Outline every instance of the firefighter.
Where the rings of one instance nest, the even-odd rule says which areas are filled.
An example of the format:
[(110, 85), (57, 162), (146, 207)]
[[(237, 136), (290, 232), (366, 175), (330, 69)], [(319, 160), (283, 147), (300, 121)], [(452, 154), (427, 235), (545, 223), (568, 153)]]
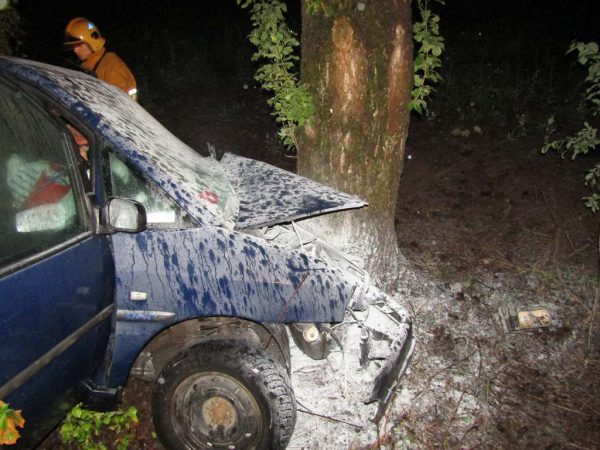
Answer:
[(65, 30), (65, 40), (64, 45), (71, 48), (82, 63), (81, 66), (83, 70), (92, 74), (98, 78), (119, 88), (132, 98), (137, 101), (137, 88), (136, 81), (132, 73), (120, 57), (113, 52), (107, 51), (105, 47), (106, 40), (100, 33), (96, 25), (84, 18), (80, 17), (71, 20)]

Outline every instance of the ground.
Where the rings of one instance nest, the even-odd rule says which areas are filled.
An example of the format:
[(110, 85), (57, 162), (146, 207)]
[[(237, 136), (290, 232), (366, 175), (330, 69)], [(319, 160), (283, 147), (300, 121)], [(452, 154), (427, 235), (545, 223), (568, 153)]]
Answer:
[[(554, 155), (539, 155), (541, 136), (519, 136), (490, 129), (466, 137), (455, 136), (457, 128), (451, 123), (413, 121), (397, 212), (398, 240), (414, 276), (406, 285), (417, 292), (413, 300), (407, 295), (415, 320), (419, 345), (401, 396), (408, 401), (392, 419), (401, 423), (390, 439), (410, 441), (424, 447), (461, 448), (594, 448), (600, 447), (599, 346), (598, 304), (595, 292), (597, 269), (597, 218), (583, 207), (581, 197), (589, 194), (581, 180), (591, 160), (564, 161)], [(535, 331), (515, 331), (514, 314), (538, 307), (547, 308), (555, 322), (553, 326)], [(430, 285), (429, 297), (418, 286)]]
[[(584, 208), (581, 197), (587, 194), (582, 178), (591, 160), (562, 161), (557, 155), (540, 155), (542, 136), (519, 135), (508, 130), (464, 128), (453, 123), (451, 118), (435, 121), (413, 118), (396, 214), (398, 242), (405, 260), (404, 280), (394, 296), (412, 313), (415, 323), (416, 347), (412, 362), (392, 405), (379, 427), (367, 421), (356, 423), (361, 416), (350, 408), (333, 412), (310, 408), (311, 398), (300, 398), (298, 425), (291, 448), (600, 448), (600, 321), (595, 293), (597, 270), (597, 217)], [(265, 105), (256, 102), (257, 94), (249, 84), (239, 83), (228, 103), (196, 101), (184, 108), (177, 102), (145, 105), (175, 134), (204, 154), (209, 142), (218, 152), (231, 151), (294, 170), (295, 159), (277, 143), (275, 127)], [(140, 422), (133, 448), (161, 449), (153, 432), (149, 403), (150, 387), (135, 380), (126, 387), (122, 403), (138, 407)], [(550, 314), (551, 325), (532, 331), (518, 330), (517, 313), (542, 308)], [(331, 373), (332, 364), (313, 369), (339, 382), (339, 374)], [(310, 433), (315, 423), (330, 426), (326, 434)], [(50, 439), (44, 448), (57, 448), (56, 440)], [(298, 384), (304, 383), (302, 372), (294, 374)]]

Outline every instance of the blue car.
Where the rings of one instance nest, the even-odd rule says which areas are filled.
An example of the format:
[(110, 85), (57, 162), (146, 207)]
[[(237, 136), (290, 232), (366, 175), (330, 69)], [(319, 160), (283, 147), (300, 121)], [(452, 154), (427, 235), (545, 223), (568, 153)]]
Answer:
[(153, 417), (160, 440), (169, 449), (239, 448), (284, 449), (293, 432), (297, 412), (291, 380), (290, 338), (309, 357), (323, 360), (338, 340), (328, 325), (342, 322), (351, 311), (383, 310), (393, 325), (377, 329), (377, 323), (362, 323), (366, 339), (361, 339), (361, 364), (369, 364), (369, 341), (385, 342), (389, 350), (379, 369), (366, 402), (379, 402), (379, 411), (383, 411), (412, 351), (411, 319), (401, 307), (390, 308), (387, 295), (368, 283), (366, 274), (347, 257), (302, 226), (311, 216), (365, 206), (362, 200), (266, 164), (227, 153), (220, 159), (202, 156), (168, 132), (141, 107), (117, 89), (87, 75), (27, 60), (0, 57), (0, 374), (0, 400), (23, 412), (26, 423), (17, 447), (34, 448), (80, 400), (92, 408), (113, 408), (130, 376), (153, 383)]

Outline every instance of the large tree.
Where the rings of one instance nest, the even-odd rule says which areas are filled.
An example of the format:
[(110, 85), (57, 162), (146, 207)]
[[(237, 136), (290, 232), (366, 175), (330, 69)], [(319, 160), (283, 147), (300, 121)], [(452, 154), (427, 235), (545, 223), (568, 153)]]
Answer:
[[(394, 219), (409, 122), (409, 105), (413, 78), (411, 0), (380, 0), (317, 2), (313, 0), (303, 0), (301, 48), (301, 79), (308, 87), (314, 102), (314, 114), (302, 128), (298, 140), (298, 173), (368, 200), (368, 208), (323, 217), (321, 224), (333, 231), (330, 238), (339, 238), (338, 243), (351, 242), (354, 249), (360, 249), (369, 270), (385, 284), (390, 285), (398, 275), (399, 261)], [(309, 11), (307, 3), (320, 5), (319, 12)]]
[[(413, 77), (420, 82), (417, 107), (414, 98), (411, 105), (420, 112), (425, 105), (423, 99), (430, 90), (423, 81), (431, 77), (438, 59), (423, 56), (415, 66), (420, 74), (413, 73), (411, 0), (302, 0), (301, 84), (297, 82), (294, 68), (297, 57), (293, 51), (298, 42), (285, 22), (286, 4), (281, 0), (236, 0), (244, 7), (251, 6), (253, 27), (250, 39), (258, 48), (253, 58), (264, 63), (257, 72), (256, 79), (274, 95), (269, 101), (282, 128), (281, 135), (286, 143), (297, 147), (299, 173), (360, 197), (368, 201), (370, 207), (349, 213), (327, 215), (309, 224), (321, 234), (325, 233), (338, 245), (359, 252), (371, 273), (388, 286), (393, 284), (399, 271), (399, 257), (394, 226), (394, 217), (409, 121), (409, 106)], [(442, 47), (434, 38), (426, 47), (439, 55)], [(426, 32), (418, 38), (424, 47)], [(428, 32), (429, 22), (420, 28)]]

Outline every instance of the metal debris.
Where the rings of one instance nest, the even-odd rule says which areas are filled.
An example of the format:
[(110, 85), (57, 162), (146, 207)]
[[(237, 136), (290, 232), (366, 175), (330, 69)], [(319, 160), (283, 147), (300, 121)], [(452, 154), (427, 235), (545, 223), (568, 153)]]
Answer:
[(525, 307), (521, 305), (517, 305), (509, 301), (506, 305), (499, 308), (498, 312), (495, 316), (497, 322), (506, 333), (517, 331), (532, 331), (536, 330), (541, 331), (547, 329), (557, 328), (562, 326), (562, 321), (553, 305), (538, 304)]

